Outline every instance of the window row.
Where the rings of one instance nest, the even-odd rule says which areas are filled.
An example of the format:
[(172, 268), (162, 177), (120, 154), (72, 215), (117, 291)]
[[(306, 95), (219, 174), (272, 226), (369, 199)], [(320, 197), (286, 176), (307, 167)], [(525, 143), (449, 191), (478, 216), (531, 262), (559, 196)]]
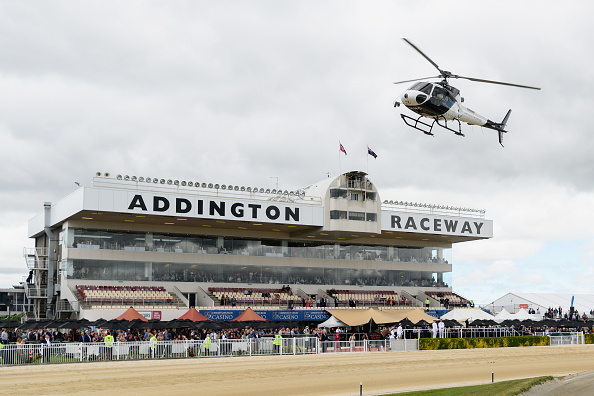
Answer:
[(427, 287), (447, 287), (451, 277), (451, 273), (414, 271), (334, 268), (292, 267), (225, 265), (114, 261), (89, 260), (74, 260), (65, 267), (68, 279), (140, 281), (163, 281), (186, 282), (283, 284), (308, 284), (331, 285)]
[(352, 211), (330, 210), (330, 219), (338, 220), (345, 219), (351, 220), (364, 221), (377, 222), (377, 213), (369, 213)]
[(170, 234), (116, 232), (100, 230), (70, 229), (72, 236), (64, 242), (67, 248), (163, 252), (205, 254), (225, 254), (249, 256), (288, 257), (319, 259), (359, 260), (402, 262), (437, 263), (451, 263), (451, 249), (428, 247), (397, 247), (381, 245), (370, 246), (366, 245), (283, 240), (275, 239), (256, 239), (252, 238), (203, 236), (199, 237)]

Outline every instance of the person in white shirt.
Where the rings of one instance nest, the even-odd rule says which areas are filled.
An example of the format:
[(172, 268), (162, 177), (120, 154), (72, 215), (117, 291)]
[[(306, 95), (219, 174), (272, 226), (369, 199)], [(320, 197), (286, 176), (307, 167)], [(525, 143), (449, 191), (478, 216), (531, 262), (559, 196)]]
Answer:
[(442, 320), (440, 320), (438, 326), (439, 332), (439, 336), (440, 338), (444, 338), (445, 334), (444, 324)]
[(403, 329), (401, 325), (400, 323), (396, 331), (397, 335), (398, 340), (403, 338)]
[(436, 338), (437, 337), (438, 327), (436, 319), (432, 324), (432, 338)]

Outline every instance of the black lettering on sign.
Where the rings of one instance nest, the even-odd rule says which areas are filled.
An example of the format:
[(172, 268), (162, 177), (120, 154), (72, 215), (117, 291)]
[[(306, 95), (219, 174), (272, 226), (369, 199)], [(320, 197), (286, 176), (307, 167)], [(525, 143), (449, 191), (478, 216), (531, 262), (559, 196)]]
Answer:
[(276, 220), (280, 215), (280, 211), (278, 207), (274, 206), (270, 206), (266, 208), (266, 215), (268, 218), (272, 220)]
[(295, 208), (294, 210), (288, 207), (286, 208), (285, 209), (285, 220), (288, 221), (289, 221), (291, 217), (293, 220), (298, 222), (299, 220), (299, 208)]
[(430, 221), (428, 218), (422, 218), (420, 222), (420, 226), (423, 230), (428, 231), (431, 229), (429, 228), (431, 227), (424, 225)]
[(415, 230), (417, 229), (415, 222), (413, 218), (414, 217), (409, 217), (407, 220), (406, 224), (404, 228), (407, 229), (411, 228)]
[(239, 218), (243, 217), (244, 213), (243, 204), (241, 203), (234, 203), (231, 207), (231, 212), (234, 217), (239, 217)]
[(400, 229), (402, 228), (400, 224), (401, 219), (400, 216), (392, 215), (391, 218), (391, 228), (396, 228)]
[(137, 207), (141, 208), (143, 211), (147, 211), (147, 208), (141, 195), (135, 195), (130, 204), (128, 208), (128, 210), (132, 210)]
[(252, 218), (255, 219), (257, 218), (257, 213), (259, 208), (260, 210), (261, 206), (262, 205), (256, 204), (248, 204), (248, 207), (252, 209)]
[(153, 210), (157, 212), (164, 212), (168, 210), (170, 206), (170, 204), (168, 200), (164, 197), (155, 196), (153, 200)]
[(444, 222), (446, 227), (446, 231), (449, 232), (456, 232), (458, 221), (444, 219)]
[(218, 206), (216, 202), (210, 200), (210, 210), (209, 212), (210, 216), (214, 216), (214, 212), (216, 211), (220, 216), (225, 216), (225, 202), (220, 202)]
[(176, 213), (188, 213), (190, 212), (192, 207), (191, 203), (188, 199), (182, 198), (176, 198)]
[(461, 232), (462, 233), (468, 232), (468, 233), (472, 234), (472, 231), (470, 225), (468, 221), (464, 222)]

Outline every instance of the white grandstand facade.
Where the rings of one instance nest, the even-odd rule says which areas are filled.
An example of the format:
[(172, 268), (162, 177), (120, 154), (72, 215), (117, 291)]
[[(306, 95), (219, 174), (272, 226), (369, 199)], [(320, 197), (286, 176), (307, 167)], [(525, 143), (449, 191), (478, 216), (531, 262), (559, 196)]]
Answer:
[[(138, 309), (159, 310), (164, 319), (174, 318), (178, 311), (192, 306), (219, 308), (218, 295), (212, 293), (213, 288), (263, 289), (290, 285), (296, 303), (305, 298), (325, 294), (327, 290), (392, 291), (413, 306), (421, 306), (431, 291), (451, 292), (452, 244), (493, 237), (493, 225), (481, 210), (385, 200), (381, 201), (379, 192), (364, 172), (353, 171), (325, 179), (296, 192), (240, 186), (104, 174), (97, 173), (91, 185), (82, 187), (55, 203), (45, 202), (43, 211), (29, 221), (29, 237), (35, 239), (35, 248), (25, 249), (26, 265), (36, 274), (25, 288), (28, 298), (34, 302), (34, 318), (78, 317), (90, 319), (114, 317), (132, 304)], [(88, 297), (114, 292), (138, 299), (106, 304)], [(166, 299), (152, 299), (164, 290)]]

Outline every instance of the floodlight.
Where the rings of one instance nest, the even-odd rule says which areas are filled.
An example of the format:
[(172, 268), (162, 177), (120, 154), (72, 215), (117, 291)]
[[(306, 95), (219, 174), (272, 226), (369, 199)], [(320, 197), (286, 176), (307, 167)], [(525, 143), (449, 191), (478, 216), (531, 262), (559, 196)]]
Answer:
[(157, 184), (159, 181), (157, 178), (154, 178), (152, 179), (153, 183)]
[(266, 191), (262, 188), (260, 188), (259, 192), (262, 193), (264, 193)]
[(270, 189), (266, 189), (265, 192), (266, 193), (268, 194), (272, 191)]
[(246, 187), (244, 186), (243, 186), (239, 189), (242, 191), (246, 191)]
[(189, 181), (191, 182), (187, 182), (187, 184), (190, 188), (191, 187), (193, 186), (193, 182)]
[(239, 186), (235, 186), (234, 189), (234, 191), (239, 191), (240, 190)]
[(118, 180), (122, 180), (122, 175), (118, 174), (116, 178)]
[(140, 182), (144, 182), (144, 177), (139, 177), (138, 181)]
[(222, 190), (225, 190), (226, 188), (227, 187), (223, 184), (221, 187)]
[(137, 177), (136, 176), (132, 176), (131, 179), (133, 181), (137, 181)]
[(283, 194), (286, 195), (288, 195), (288, 191), (286, 190), (284, 190)]
[(231, 185), (229, 185), (227, 186), (228, 190), (233, 190), (233, 186)]
[(246, 190), (247, 192), (251, 192), (252, 191), (251, 187), (247, 187)]
[(175, 180), (173, 184), (175, 185), (179, 185), (179, 181), (177, 180)]
[(126, 181), (130, 180), (130, 176), (129, 175), (125, 175), (124, 178), (125, 182)]
[(186, 186), (187, 185), (186, 181), (182, 181), (181, 184), (182, 186)]
[(276, 189), (272, 189), (271, 193), (274, 194), (278, 193), (277, 192), (277, 190)]
[[(213, 188), (213, 184), (211, 183), (209, 183), (208, 186), (208, 188)], [(203, 186), (204, 188), (204, 184), (203, 182)]]
[[(201, 186), (202, 188), (206, 188), (207, 186), (207, 184), (206, 183), (202, 183)], [(208, 185), (211, 187), (212, 187), (212, 184)]]
[(105, 172), (104, 175), (104, 177), (109, 177), (110, 175), (110, 173), (109, 172)]
[(160, 179), (160, 184), (165, 184), (166, 183), (165, 179)]
[(96, 176), (99, 177), (103, 176), (102, 175), (102, 173), (100, 172), (96, 172)]
[(215, 184), (214, 187), (215, 189), (219, 189), (220, 185), (219, 187), (219, 184)]

